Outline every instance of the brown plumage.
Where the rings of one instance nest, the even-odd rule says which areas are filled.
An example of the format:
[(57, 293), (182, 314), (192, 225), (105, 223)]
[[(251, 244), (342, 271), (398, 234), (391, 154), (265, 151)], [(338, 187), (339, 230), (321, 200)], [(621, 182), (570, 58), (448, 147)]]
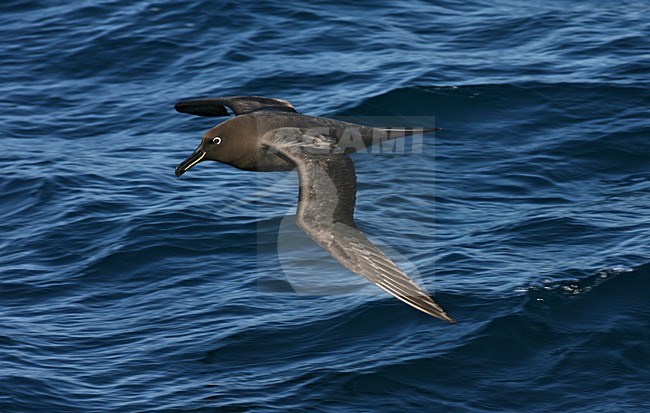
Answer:
[[(344, 266), (404, 302), (432, 316), (454, 323), (453, 319), (366, 237), (356, 226), (354, 220), (354, 209), (356, 198), (356, 180), (354, 164), (348, 154), (377, 142), (411, 134), (418, 129), (381, 129), (299, 114), (288, 101), (258, 97), (225, 97), (178, 102), (176, 109), (181, 112), (204, 116), (223, 116), (228, 114), (227, 106), (236, 116), (210, 129), (203, 137), (201, 143), (195, 152), (176, 168), (177, 177), (205, 159), (219, 161), (241, 169), (265, 172), (297, 169), (300, 183), (297, 223), (305, 232)], [(355, 142), (343, 142), (342, 138), (351, 127), (358, 132), (359, 140)], [(431, 128), (418, 130), (428, 132), (436, 129)]]

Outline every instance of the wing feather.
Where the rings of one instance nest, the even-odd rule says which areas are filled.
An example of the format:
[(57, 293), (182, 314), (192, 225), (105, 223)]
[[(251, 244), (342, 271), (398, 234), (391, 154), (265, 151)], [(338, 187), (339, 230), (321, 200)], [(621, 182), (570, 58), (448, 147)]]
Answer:
[(201, 116), (229, 116), (228, 108), (230, 108), (235, 115), (241, 115), (259, 111), (274, 111), (298, 113), (291, 103), (286, 100), (256, 96), (231, 96), (227, 97), (209, 98), (188, 100), (179, 102), (175, 105), (175, 110), (182, 113), (186, 113)]
[(300, 183), (298, 210), (296, 219), (299, 226), (322, 247), (326, 250), (345, 267), (367, 279), (378, 287), (406, 303), (432, 316), (454, 323), (456, 322), (420, 287), (412, 280), (389, 258), (376, 247), (354, 223), (354, 209), (356, 198), (356, 178), (354, 166), (350, 157), (338, 149), (334, 139), (323, 135), (305, 136), (309, 131), (297, 128), (280, 128), (267, 133), (263, 138), (266, 147), (296, 164)]

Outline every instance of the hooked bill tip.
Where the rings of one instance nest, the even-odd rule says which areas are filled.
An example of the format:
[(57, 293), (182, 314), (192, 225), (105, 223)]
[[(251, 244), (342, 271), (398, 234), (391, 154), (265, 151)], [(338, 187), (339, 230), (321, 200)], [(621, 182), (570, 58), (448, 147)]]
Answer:
[(205, 157), (206, 153), (200, 147), (185, 160), (178, 165), (175, 170), (176, 177), (179, 177), (199, 162)]

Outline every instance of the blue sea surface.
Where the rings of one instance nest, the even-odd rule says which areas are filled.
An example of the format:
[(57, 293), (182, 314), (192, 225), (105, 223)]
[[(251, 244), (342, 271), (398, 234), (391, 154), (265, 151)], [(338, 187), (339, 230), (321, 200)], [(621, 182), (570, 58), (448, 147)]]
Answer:
[[(604, 0), (525, 2), (511, 0), (373, 1), (90, 1), (4, 0), (0, 6), (0, 165), (0, 412), (493, 412), (650, 412), (650, 2)], [(178, 115), (172, 105), (184, 98), (256, 94), (287, 99), (305, 114), (442, 127), (410, 149), (352, 154), (358, 177), (357, 222), (372, 240), (422, 284), (459, 324), (441, 322), (398, 301), (343, 268), (296, 227), (294, 218), (298, 187), (296, 173), (253, 173), (206, 161), (178, 179), (173, 168), (196, 148), (203, 133), (222, 119)]]

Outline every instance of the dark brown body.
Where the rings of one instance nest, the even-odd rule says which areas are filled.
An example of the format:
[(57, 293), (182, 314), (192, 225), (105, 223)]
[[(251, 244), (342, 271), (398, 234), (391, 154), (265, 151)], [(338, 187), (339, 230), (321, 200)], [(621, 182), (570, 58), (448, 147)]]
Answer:
[(383, 129), (353, 124), (332, 119), (315, 117), (298, 114), (289, 101), (263, 97), (236, 96), (232, 97), (201, 99), (179, 102), (175, 107), (178, 111), (203, 116), (227, 116), (229, 107), (236, 116), (214, 127), (204, 134), (197, 149), (176, 168), (176, 175), (180, 176), (195, 165), (205, 160), (217, 161), (244, 170), (265, 172), (297, 169), (300, 185), (296, 222), (308, 235), (344, 266), (400, 300), (432, 316), (451, 322), (455, 322), (432, 298), (392, 261), (379, 250), (356, 226), (354, 220), (354, 208), (356, 200), (356, 175), (352, 159), (347, 155), (375, 144), (420, 132), (432, 132), (435, 128), (399, 128)]
[(332, 141), (337, 151), (349, 154), (378, 143), (412, 134), (414, 130), (396, 129), (389, 130), (359, 125), (327, 118), (309, 116), (295, 113), (273, 112), (256, 112), (234, 117), (216, 126), (206, 133), (206, 138), (213, 135), (222, 136), (237, 136), (237, 145), (236, 156), (230, 157), (222, 155), (220, 161), (244, 170), (265, 172), (272, 171), (287, 171), (296, 168), (293, 163), (267, 150), (260, 142), (265, 133), (281, 128), (296, 128), (307, 129)]

